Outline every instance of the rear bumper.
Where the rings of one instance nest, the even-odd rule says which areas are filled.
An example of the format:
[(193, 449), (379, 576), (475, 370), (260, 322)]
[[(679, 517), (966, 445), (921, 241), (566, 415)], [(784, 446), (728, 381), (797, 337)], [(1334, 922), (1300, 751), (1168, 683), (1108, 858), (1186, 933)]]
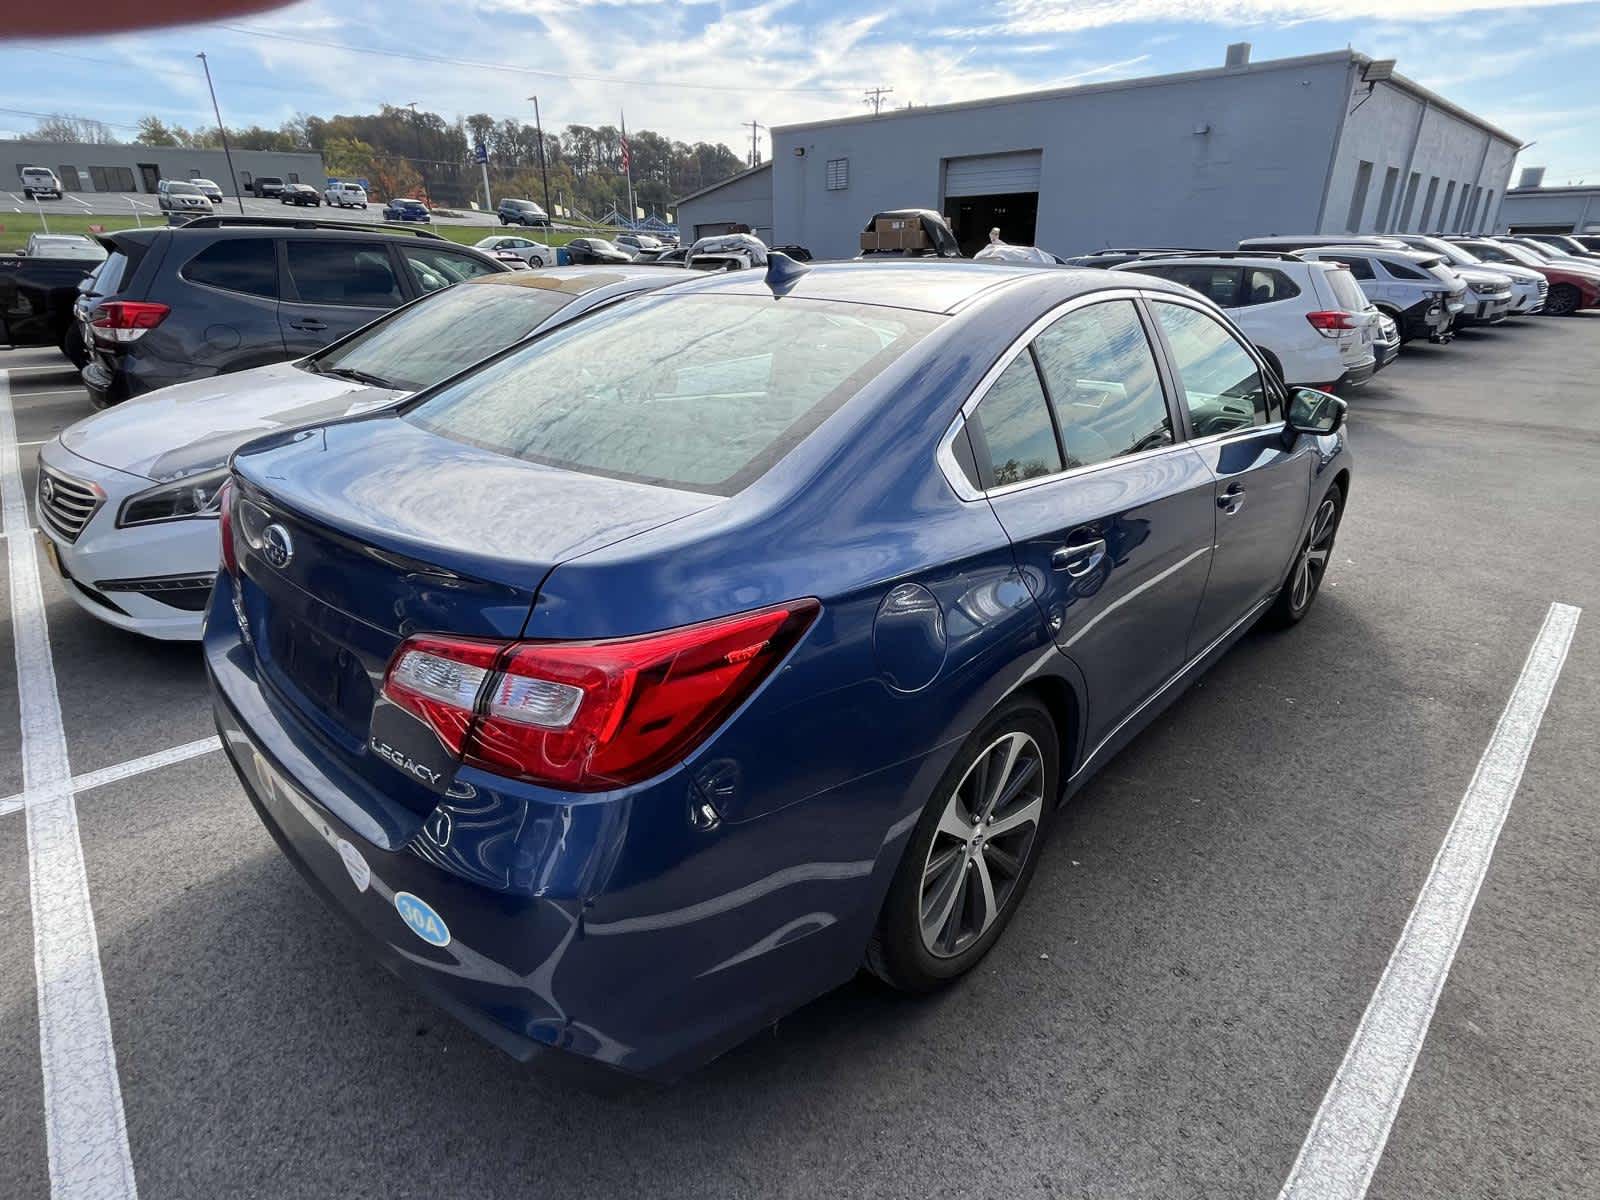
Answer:
[[(856, 971), (902, 841), (885, 839), (882, 828), (844, 832), (828, 813), (900, 802), (926, 771), (943, 769), (937, 755), (888, 768), (759, 819), (699, 831), (688, 824), (687, 783), (680, 772), (630, 791), (554, 801), (469, 768), (459, 770), (454, 793), (427, 814), (364, 809), (350, 783), (349, 759), (301, 721), (271, 686), (260, 682), (233, 609), (234, 583), (223, 575), (208, 613), (204, 647), (217, 727), (251, 802), (285, 854), (383, 965), (486, 1039), (522, 1060), (549, 1050), (644, 1077), (670, 1079), (697, 1067), (795, 1007), (848, 979)], [(395, 901), (403, 892), (424, 901), (449, 933), (444, 945), (424, 940), (401, 917)]]

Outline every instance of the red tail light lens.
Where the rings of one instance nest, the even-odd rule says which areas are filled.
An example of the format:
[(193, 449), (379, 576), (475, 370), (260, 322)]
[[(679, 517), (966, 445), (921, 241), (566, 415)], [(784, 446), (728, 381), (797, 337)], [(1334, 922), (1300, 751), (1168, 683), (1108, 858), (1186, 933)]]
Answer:
[(498, 774), (577, 791), (598, 791), (643, 780), (681, 760), (760, 684), (796, 644), (821, 608), (815, 599), (806, 600), (645, 636), (598, 641), (498, 644), (424, 637), (410, 639), (397, 653), (385, 681), (384, 694), (425, 721), (465, 761)]
[(135, 341), (150, 329), (157, 327), (170, 312), (169, 306), (160, 303), (132, 301), (108, 301), (99, 306), (91, 323), (95, 336), (105, 341), (123, 343)]
[(1306, 314), (1306, 318), (1310, 324), (1325, 336), (1336, 336), (1339, 331), (1353, 330), (1358, 327), (1357, 318), (1354, 314), (1342, 311), (1331, 310), (1329, 311), (1314, 311)]
[(233, 532), (233, 504), (235, 489), (231, 479), (223, 483), (218, 495), (219, 513), (219, 531), (221, 546), (221, 562), (223, 567), (232, 578), (237, 579), (239, 575), (239, 565)]

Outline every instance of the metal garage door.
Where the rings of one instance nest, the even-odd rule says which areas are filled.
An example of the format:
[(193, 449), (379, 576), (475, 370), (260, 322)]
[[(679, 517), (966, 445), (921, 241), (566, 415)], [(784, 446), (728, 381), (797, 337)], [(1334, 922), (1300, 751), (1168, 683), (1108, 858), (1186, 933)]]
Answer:
[(954, 197), (1009, 194), (1038, 191), (1042, 152), (1037, 150), (955, 158), (946, 161), (945, 197)]

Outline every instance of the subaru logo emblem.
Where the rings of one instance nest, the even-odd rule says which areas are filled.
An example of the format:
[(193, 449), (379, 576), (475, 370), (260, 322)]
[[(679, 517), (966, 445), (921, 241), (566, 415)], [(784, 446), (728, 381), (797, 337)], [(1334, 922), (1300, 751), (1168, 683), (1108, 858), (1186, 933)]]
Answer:
[(275, 523), (267, 526), (261, 536), (261, 553), (266, 562), (274, 568), (280, 570), (286, 567), (293, 557), (293, 546), (289, 532), (281, 525)]

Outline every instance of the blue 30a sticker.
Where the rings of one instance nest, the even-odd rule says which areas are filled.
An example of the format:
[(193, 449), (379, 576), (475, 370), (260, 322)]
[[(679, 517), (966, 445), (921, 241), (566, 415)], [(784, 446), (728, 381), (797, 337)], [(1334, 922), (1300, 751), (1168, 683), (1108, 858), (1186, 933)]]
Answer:
[(442, 947), (447, 946), (451, 940), (450, 932), (442, 917), (425, 902), (411, 893), (402, 891), (395, 894), (394, 904), (398, 912), (409, 928), (421, 939), (435, 946)]

